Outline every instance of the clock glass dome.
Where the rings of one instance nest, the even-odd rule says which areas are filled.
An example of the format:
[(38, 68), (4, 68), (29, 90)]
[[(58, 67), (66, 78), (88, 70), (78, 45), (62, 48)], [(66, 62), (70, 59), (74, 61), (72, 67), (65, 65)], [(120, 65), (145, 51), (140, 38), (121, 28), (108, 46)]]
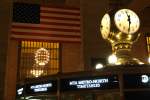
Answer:
[(103, 17), (101, 21), (101, 25), (100, 30), (103, 38), (106, 39), (107, 39), (110, 32), (110, 18), (109, 14), (106, 13)]
[(137, 32), (140, 26), (140, 22), (139, 18), (136, 13), (129, 9), (122, 9), (118, 11), (117, 11), (114, 16), (114, 21), (116, 26), (121, 32), (129, 34), (133, 34), (133, 33)]

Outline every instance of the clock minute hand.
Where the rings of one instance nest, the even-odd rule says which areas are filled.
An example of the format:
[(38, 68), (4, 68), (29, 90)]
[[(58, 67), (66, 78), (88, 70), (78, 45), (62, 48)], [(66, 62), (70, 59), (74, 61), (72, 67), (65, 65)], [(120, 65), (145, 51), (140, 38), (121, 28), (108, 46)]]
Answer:
[(126, 12), (128, 19), (127, 19), (129, 23), (128, 33), (129, 31), (130, 33), (130, 29), (131, 19), (129, 14), (128, 16), (127, 10)]

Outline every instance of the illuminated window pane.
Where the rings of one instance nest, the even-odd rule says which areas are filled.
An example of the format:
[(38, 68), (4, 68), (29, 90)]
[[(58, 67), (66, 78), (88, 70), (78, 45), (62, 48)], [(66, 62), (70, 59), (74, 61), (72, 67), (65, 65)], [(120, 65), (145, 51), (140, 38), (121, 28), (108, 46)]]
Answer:
[[(60, 55), (59, 52), (60, 48), (59, 43), (40, 42), (38, 41), (21, 41), (19, 49), (19, 53), (20, 57), (19, 62), (19, 68), (18, 68), (19, 70), (18, 75), (19, 73), (18, 78), (19, 80), (23, 80), (27, 78), (31, 78), (43, 76), (54, 74), (58, 73), (59, 71), (59, 67), (60, 63), (59, 59)], [(46, 65), (42, 66), (37, 65), (35, 61), (35, 52), (40, 48), (46, 48), (44, 49), (48, 50), (49, 54), (49, 61)]]
[(150, 56), (150, 37), (146, 37), (147, 45), (148, 56)]

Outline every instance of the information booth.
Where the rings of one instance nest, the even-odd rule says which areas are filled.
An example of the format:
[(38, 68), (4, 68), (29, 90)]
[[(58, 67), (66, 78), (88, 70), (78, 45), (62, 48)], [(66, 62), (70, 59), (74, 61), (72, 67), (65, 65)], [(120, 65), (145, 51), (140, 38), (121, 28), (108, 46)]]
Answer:
[(116, 74), (100, 74), (99, 72), (95, 71), (89, 72), (77, 72), (73, 73), (61, 74), (56, 75), (56, 78), (51, 79), (51, 77), (48, 78), (48, 77), (34, 80), (35, 81), (29, 80), (31, 81), (21, 86), (18, 85), (17, 88), (17, 97), (16, 95), (17, 100), (120, 100), (119, 89), (119, 84), (118, 75)]
[(97, 75), (89, 76), (91, 75), (84, 76), (86, 75), (75, 76), (62, 78), (60, 81), (61, 92), (61, 96), (62, 100), (119, 100), (119, 84), (118, 77), (119, 76), (110, 74), (111, 75)]
[(60, 73), (56, 75), (54, 76), (56, 77), (50, 76), (34, 79), (34, 81), (31, 80), (27, 82), (22, 85), (21, 84), (17, 85), (17, 91), (16, 100), (149, 100), (150, 96), (150, 75), (149, 71), (150, 71), (149, 65), (130, 65), (126, 66), (110, 66), (100, 70), (95, 71), (67, 73)]

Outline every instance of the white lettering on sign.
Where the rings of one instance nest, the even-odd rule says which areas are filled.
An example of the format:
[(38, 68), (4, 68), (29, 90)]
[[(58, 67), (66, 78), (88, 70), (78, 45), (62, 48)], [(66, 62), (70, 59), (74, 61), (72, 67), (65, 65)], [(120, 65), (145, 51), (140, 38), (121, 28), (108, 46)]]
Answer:
[(17, 90), (18, 95), (21, 95), (23, 92), (23, 88), (21, 88)]
[(105, 79), (100, 79), (86, 80), (82, 80), (74, 81), (70, 81), (69, 84), (71, 86), (76, 86), (78, 88), (94, 88), (101, 87), (101, 84), (104, 83), (108, 83), (109, 82), (108, 78), (103, 78)]
[(149, 79), (148, 75), (141, 75), (141, 79), (142, 83), (148, 83), (149, 81)]
[(46, 84), (41, 84), (29, 86), (31, 87), (29, 88), (34, 90), (34, 92), (43, 92), (49, 90), (46, 88), (52, 87), (52, 83), (48, 83)]

